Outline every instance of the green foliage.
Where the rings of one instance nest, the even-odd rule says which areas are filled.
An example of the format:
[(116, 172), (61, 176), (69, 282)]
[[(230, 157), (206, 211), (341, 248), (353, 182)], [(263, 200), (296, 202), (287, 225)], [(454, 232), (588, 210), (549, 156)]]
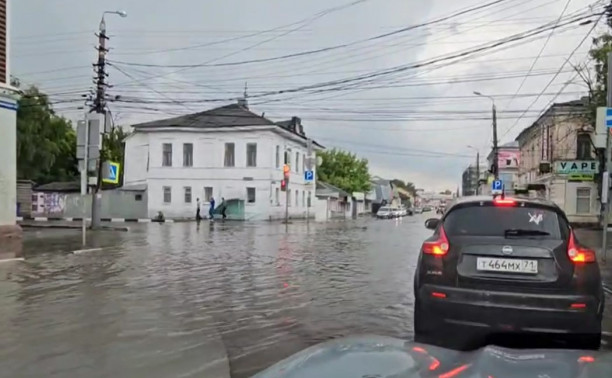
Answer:
[[(24, 91), (21, 98), (18, 102), (19, 107), (17, 113), (17, 174), (19, 179), (29, 179), (41, 184), (56, 181), (71, 181), (77, 176), (76, 143), (76, 134), (69, 121), (62, 117), (56, 115), (51, 107), (47, 96), (39, 91), (36, 87), (32, 86)], [(19, 81), (14, 78), (13, 83), (19, 85)]]
[(577, 67), (576, 69), (589, 90), (589, 109), (587, 117), (589, 123), (595, 126), (597, 107), (605, 107), (607, 102), (607, 74), (608, 70), (607, 57), (608, 53), (612, 51), (612, 35), (605, 33), (593, 39), (593, 47), (589, 50), (589, 54), (592, 60), (593, 70), (595, 77), (591, 77), (589, 69)]
[(404, 181), (397, 179), (393, 179), (395, 180), (391, 180), (391, 184), (395, 187), (398, 187), (403, 189), (409, 192), (412, 196), (416, 196), (416, 188), (413, 183), (406, 181), (405, 183)]
[(123, 163), (124, 147), (124, 140), (130, 133), (125, 131), (120, 127), (115, 127), (111, 132), (104, 135), (103, 140), (103, 148), (101, 152), (102, 159), (112, 161)]
[(447, 195), (453, 194), (452, 193), (452, 191), (448, 189), (447, 190), (440, 192), (440, 194)]
[(322, 157), (322, 165), (316, 169), (317, 179), (318, 180), (331, 184), (350, 193), (355, 192), (364, 192), (370, 190), (370, 176), (368, 168), (368, 161), (365, 159), (358, 159), (355, 154), (335, 149), (318, 152), (317, 155)]

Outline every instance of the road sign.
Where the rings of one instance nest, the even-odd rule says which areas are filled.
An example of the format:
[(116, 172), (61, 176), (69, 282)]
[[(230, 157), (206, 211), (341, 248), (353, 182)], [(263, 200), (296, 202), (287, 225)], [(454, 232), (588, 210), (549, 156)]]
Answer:
[(503, 184), (502, 180), (494, 180), (492, 183), (492, 194), (502, 194), (503, 192)]
[(304, 172), (304, 177), (305, 181), (310, 182), (314, 180), (314, 171), (310, 170)]
[(607, 108), (606, 111), (606, 126), (608, 129), (612, 128), (612, 108)]
[(105, 162), (103, 166), (103, 176), (102, 181), (106, 183), (118, 184), (119, 182), (120, 163), (114, 162)]

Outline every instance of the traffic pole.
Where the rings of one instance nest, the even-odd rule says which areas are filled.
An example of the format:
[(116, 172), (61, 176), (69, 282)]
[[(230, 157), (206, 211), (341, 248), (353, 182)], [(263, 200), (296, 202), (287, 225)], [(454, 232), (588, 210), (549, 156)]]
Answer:
[(476, 195), (479, 195), (479, 189), (480, 181), (479, 183), (480, 178), (479, 163), (479, 151), (477, 151), (476, 158)]
[[(607, 129), (606, 136), (607, 134), (607, 139), (605, 155), (605, 159), (606, 169), (602, 178), (602, 192), (601, 199), (603, 203), (603, 210), (602, 245), (601, 259), (604, 264), (607, 262), (607, 230), (609, 222), (609, 212), (610, 208), (608, 203), (609, 199), (609, 180), (611, 171), (612, 159), (611, 160), (612, 141), (610, 135), (610, 129)], [(612, 52), (609, 52), (607, 58), (608, 67), (607, 86), (607, 107), (612, 108)]]
[(493, 138), (493, 142), (494, 160), (493, 164), (494, 168), (494, 174), (496, 181), (499, 177), (499, 172), (498, 174), (499, 169), (498, 160), (498, 147), (497, 130), (497, 126), (496, 107), (494, 101), (492, 105)]
[(89, 113), (85, 112), (84, 121), (84, 158), (82, 162), (81, 173), (81, 190), (82, 212), (82, 246), (85, 247), (86, 245), (86, 220), (87, 216), (86, 207), (86, 201), (88, 182), (88, 174), (89, 152), (89, 123), (88, 114)]

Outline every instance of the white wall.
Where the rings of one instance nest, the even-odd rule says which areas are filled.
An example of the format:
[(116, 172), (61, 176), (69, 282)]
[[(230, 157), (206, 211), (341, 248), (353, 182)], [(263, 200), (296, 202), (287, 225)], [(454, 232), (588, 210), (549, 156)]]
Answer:
[(149, 155), (149, 144), (148, 140), (149, 134), (143, 133), (132, 133), (125, 141), (124, 177), (124, 185), (145, 183), (147, 178), (148, 166), (147, 166)]
[[(266, 131), (238, 131), (192, 132), (159, 131), (151, 133), (137, 132), (126, 141), (126, 184), (145, 179), (149, 189), (149, 216), (154, 216), (161, 210), (167, 218), (181, 218), (194, 217), (196, 209), (196, 197), (202, 200), (202, 214), (208, 211), (208, 199), (204, 197), (204, 187), (212, 187), (215, 200), (219, 205), (221, 197), (247, 199), (247, 187), (256, 187), (256, 203), (245, 203), (245, 215), (247, 220), (280, 219), (284, 217), (286, 192), (280, 192), (280, 183), (283, 177), (284, 149), (291, 150), (291, 173), (289, 187), (291, 191), (289, 213), (291, 217), (305, 217), (307, 213), (307, 200), (309, 191), (314, 198), (314, 184), (305, 183), (303, 161), (306, 154), (306, 143), (289, 140), (274, 132)], [(257, 143), (257, 158), (256, 167), (246, 167), (246, 143)], [(193, 143), (193, 167), (183, 167), (183, 143)], [(163, 143), (172, 143), (172, 167), (162, 167)], [(234, 167), (224, 167), (225, 143), (234, 143)], [(163, 202), (163, 190), (164, 186), (171, 187), (172, 199), (170, 204)], [(191, 187), (192, 195), (192, 203), (185, 203), (184, 187)], [(279, 167), (276, 163), (276, 146), (279, 146)], [(147, 173), (146, 168), (147, 155), (145, 151), (149, 152), (149, 168)], [(299, 162), (295, 165), (296, 153), (299, 154)], [(297, 204), (295, 194), (298, 190)], [(278, 201), (276, 194), (278, 188)]]
[(0, 86), (0, 163), (0, 203), (0, 226), (7, 225), (14, 225), (16, 221), (16, 135), (16, 99), (12, 90)]

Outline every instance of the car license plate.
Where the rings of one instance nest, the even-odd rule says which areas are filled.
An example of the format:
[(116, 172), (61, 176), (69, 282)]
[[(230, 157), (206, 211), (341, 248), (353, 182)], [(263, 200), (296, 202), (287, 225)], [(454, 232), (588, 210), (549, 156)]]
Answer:
[(477, 257), (477, 270), (480, 271), (505, 272), (515, 273), (536, 274), (538, 273), (538, 260), (513, 259), (493, 258)]

